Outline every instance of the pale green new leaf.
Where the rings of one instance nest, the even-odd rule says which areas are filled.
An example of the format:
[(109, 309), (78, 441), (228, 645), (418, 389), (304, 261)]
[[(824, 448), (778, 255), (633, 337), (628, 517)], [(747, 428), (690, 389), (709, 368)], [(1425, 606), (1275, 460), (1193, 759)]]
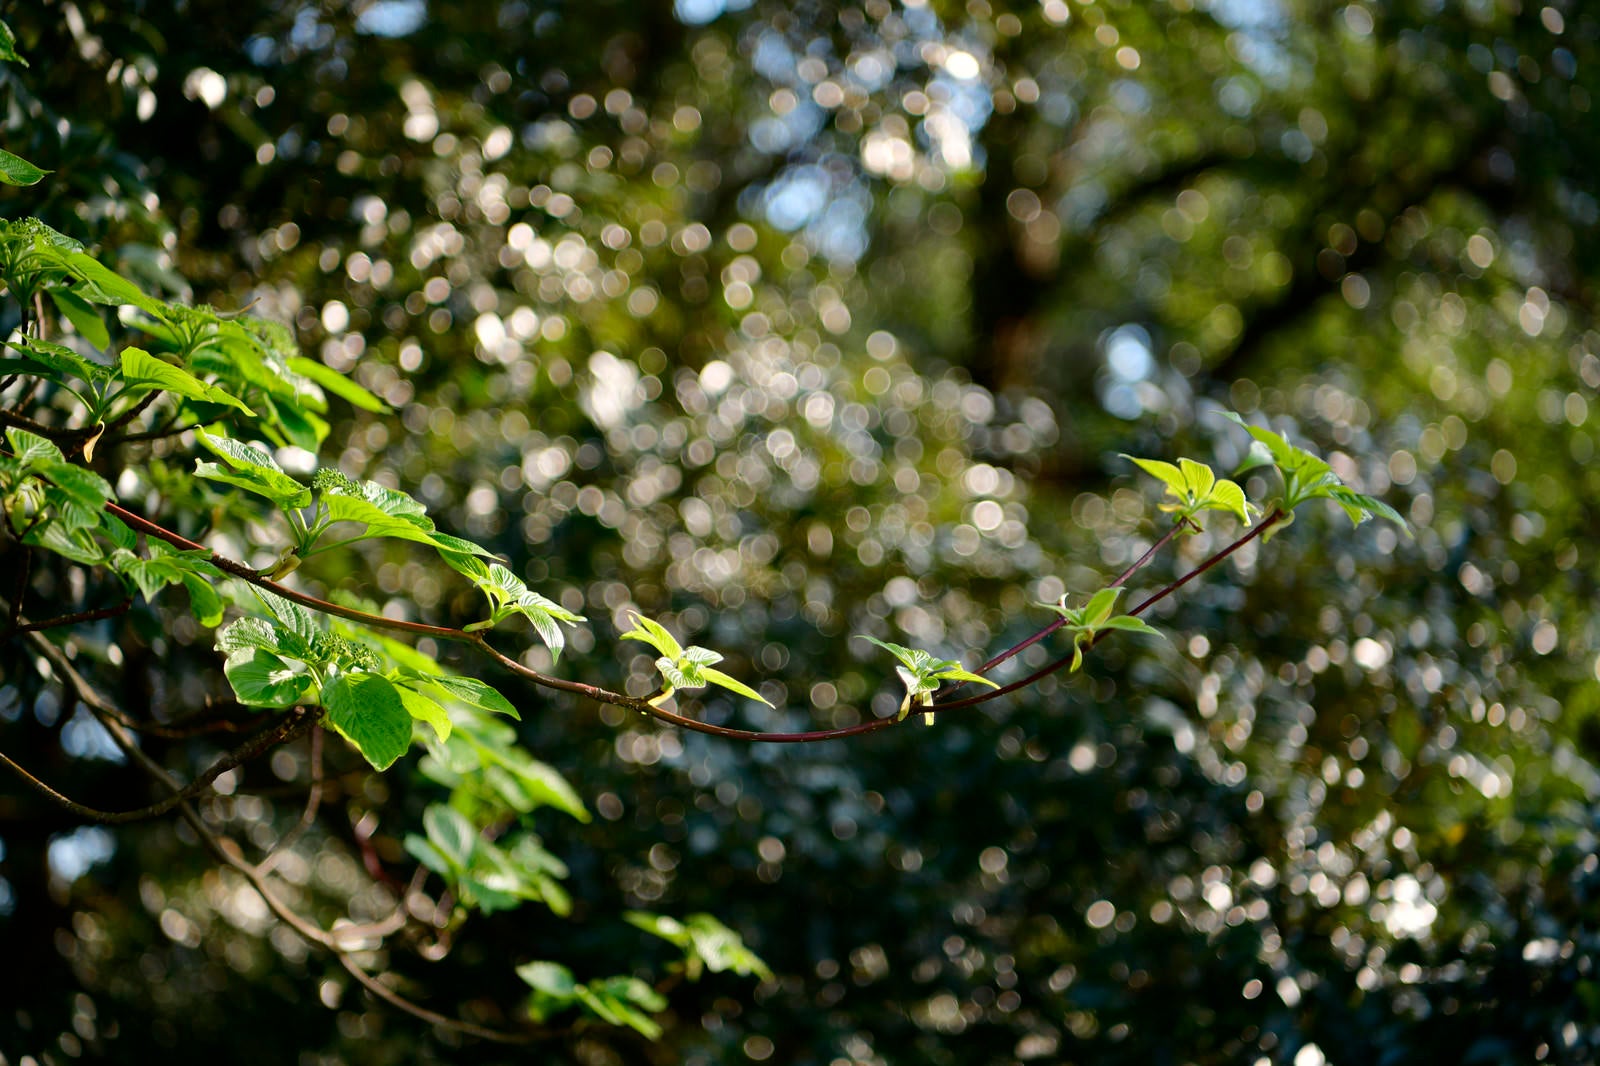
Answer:
[(0, 61), (14, 62), (24, 67), (28, 67), (30, 63), (16, 51), (16, 41), (13, 31), (4, 22), (0, 20)]
[(1122, 453), (1121, 457), (1127, 459), (1149, 474), (1162, 481), (1174, 496), (1182, 498), (1187, 490), (1187, 481), (1182, 470), (1173, 464), (1158, 460), (1145, 459)]
[(395, 685), (386, 678), (374, 673), (359, 672), (341, 674), (323, 688), (321, 701), (327, 712), (326, 722), (336, 731), (350, 740), (376, 770), (385, 770), (406, 753), (412, 741), (412, 718), (405, 706)]
[(683, 649), (676, 639), (661, 625), (637, 612), (631, 612), (634, 628), (621, 634), (621, 639), (641, 641), (654, 647), (669, 659), (676, 660), (682, 655)]
[(115, 372), (113, 368), (92, 361), (63, 345), (28, 336), (17, 336), (8, 342), (11, 346), (24, 353), (28, 360), (63, 378), (72, 377), (88, 383), (98, 383), (109, 379)]
[(312, 679), (307, 674), (295, 672), (288, 662), (260, 648), (249, 648), (232, 653), (224, 663), (224, 673), (240, 702), (247, 706), (278, 709), (291, 707), (305, 700), (313, 685)]
[(770, 702), (753, 689), (741, 682), (720, 671), (707, 666), (702, 666), (700, 671), (705, 681), (719, 686), (752, 700), (771, 706)]
[(520, 720), (520, 716), (515, 707), (496, 689), (484, 682), (474, 679), (449, 675), (436, 675), (419, 678), (420, 681), (444, 692), (457, 701), (480, 710), (504, 715), (515, 720)]
[(94, 307), (69, 289), (53, 288), (48, 291), (60, 314), (70, 322), (78, 333), (97, 348), (106, 349), (110, 344), (110, 335), (104, 320)]
[(184, 397), (233, 407), (247, 415), (255, 414), (249, 407), (225, 390), (202, 381), (182, 368), (165, 362), (142, 349), (131, 346), (123, 349), (120, 355), (120, 364), (124, 380), (132, 385), (162, 390)]
[(131, 282), (81, 251), (52, 248), (53, 258), (85, 284), (79, 294), (92, 302), (113, 306), (132, 305), (161, 322), (169, 322), (169, 316), (166, 304), (147, 295)]
[(259, 649), (274, 653), (282, 653), (284, 650), (277, 627), (263, 619), (249, 616), (239, 618), (217, 633), (215, 644), (216, 649), (226, 655), (245, 650)]
[(1234, 514), (1246, 525), (1250, 525), (1252, 505), (1248, 502), (1243, 490), (1240, 486), (1231, 480), (1219, 479), (1211, 490), (1208, 504), (1209, 508)]
[(5, 432), (6, 438), (16, 458), (25, 469), (31, 469), (43, 462), (64, 462), (64, 457), (59, 447), (44, 437), (19, 428), (8, 428)]
[(288, 359), (288, 367), (358, 408), (377, 413), (387, 412), (389, 408), (382, 400), (357, 383), (319, 362), (303, 357), (296, 356)]
[(452, 730), (452, 722), (447, 712), (438, 702), (403, 684), (396, 684), (396, 690), (406, 711), (414, 718), (431, 726), (440, 742), (448, 739)]

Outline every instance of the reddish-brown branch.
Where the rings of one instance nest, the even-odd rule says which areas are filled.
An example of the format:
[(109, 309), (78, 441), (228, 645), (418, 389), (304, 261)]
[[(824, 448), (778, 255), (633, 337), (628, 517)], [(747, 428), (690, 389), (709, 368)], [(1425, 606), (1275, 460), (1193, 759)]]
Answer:
[[(806, 743), (847, 738), (879, 731), (900, 722), (898, 717), (874, 719), (848, 727), (796, 732), (772, 732), (737, 729), (699, 721), (654, 705), (648, 699), (630, 696), (590, 684), (558, 678), (528, 667), (488, 644), (486, 633), (393, 619), (344, 606), (288, 588), (237, 561), (210, 550), (210, 561), (223, 571), (311, 609), (372, 627), (473, 644), (507, 670), (541, 687), (585, 697), (600, 703), (619, 706), (685, 729), (727, 739), (763, 743)], [(1281, 512), (1274, 510), (1241, 538), (1127, 613), (1137, 615), (1216, 565), (1281, 519)], [(1025, 687), (1072, 661), (1068, 656), (1017, 682), (977, 696), (933, 704), (917, 712), (926, 714), (979, 704)], [(185, 550), (209, 549), (109, 501), (105, 508), (137, 530)], [(1190, 523), (1186, 520), (1177, 523), (1110, 584), (1115, 587), (1123, 584)], [(989, 670), (1057, 631), (1065, 620), (1055, 622), (985, 664), (979, 672)]]

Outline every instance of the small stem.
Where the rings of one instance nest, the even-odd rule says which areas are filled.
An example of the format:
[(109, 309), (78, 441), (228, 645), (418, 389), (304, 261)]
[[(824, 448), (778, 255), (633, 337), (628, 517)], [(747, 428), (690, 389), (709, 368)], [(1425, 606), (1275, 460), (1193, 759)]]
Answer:
[(1163, 588), (1129, 611), (1128, 615), (1135, 616), (1144, 613), (1147, 609), (1207, 572), (1265, 532), (1284, 517), (1284, 511), (1275, 507), (1243, 536), (1210, 557), (1197, 567)]
[(14, 626), (12, 632), (31, 632), (85, 623), (118, 616), (128, 611), (133, 601), (129, 598), (114, 606), (84, 611)]
[(309, 559), (320, 554), (371, 538), (367, 533), (324, 544), (319, 544), (313, 547), (309, 547), (297, 553), (302, 560)]

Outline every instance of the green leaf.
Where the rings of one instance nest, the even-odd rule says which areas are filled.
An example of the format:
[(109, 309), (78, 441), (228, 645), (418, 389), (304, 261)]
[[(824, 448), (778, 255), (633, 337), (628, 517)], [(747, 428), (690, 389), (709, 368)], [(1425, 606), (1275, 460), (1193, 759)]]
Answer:
[(109, 379), (114, 372), (113, 368), (94, 362), (65, 346), (36, 338), (18, 335), (7, 343), (26, 354), (27, 359), (58, 375), (73, 377), (88, 383), (98, 383)]
[(938, 680), (948, 681), (978, 683), (994, 688), (1000, 687), (997, 683), (987, 678), (963, 669), (946, 669), (937, 674)]
[(463, 561), (457, 561), (452, 557), (461, 556), (464, 560), (479, 557), (494, 558), (494, 553), (483, 547), (466, 539), (435, 531), (431, 538), (440, 551), (440, 555), (447, 563), (460, 572), (472, 576), (473, 572), (465, 568), (474, 565)]
[(589, 1011), (602, 1020), (614, 1025), (626, 1025), (652, 1041), (660, 1037), (662, 1028), (634, 1006), (657, 1011), (665, 1008), (666, 1001), (641, 980), (631, 977), (614, 977), (580, 986), (576, 990), (577, 998)]
[(682, 655), (683, 649), (676, 639), (661, 625), (636, 611), (631, 611), (634, 628), (621, 634), (621, 639), (641, 641), (655, 647), (663, 656), (675, 661)]
[(416, 834), (408, 834), (403, 841), (404, 849), (430, 870), (446, 878), (456, 878), (460, 873), (445, 855), (432, 843), (425, 838)]
[(449, 739), (452, 728), (452, 722), (446, 710), (437, 702), (425, 695), (403, 684), (398, 684), (396, 689), (407, 712), (415, 719), (431, 725), (440, 742)]
[(153, 356), (142, 349), (130, 346), (122, 350), (120, 361), (123, 377), (130, 384), (158, 389), (188, 398), (230, 406), (248, 415), (255, 414), (250, 408), (226, 391), (202, 381), (185, 370)]
[(889, 642), (883, 641), (869, 635), (861, 634), (857, 636), (883, 649), (888, 651), (909, 669), (915, 672), (920, 671), (933, 661), (933, 657), (928, 653)]
[(741, 682), (718, 670), (708, 667), (702, 667), (700, 672), (706, 681), (736, 693), (749, 699), (760, 702), (768, 706), (772, 706), (770, 702), (753, 689)]
[(688, 917), (687, 924), (691, 950), (704, 962), (706, 969), (714, 973), (731, 971), (742, 976), (755, 975), (767, 980), (774, 976), (763, 960), (745, 946), (739, 934), (709, 914), (698, 913)]
[(1181, 498), (1187, 490), (1187, 480), (1182, 470), (1173, 464), (1162, 461), (1139, 458), (1123, 453), (1121, 457), (1127, 459), (1164, 483), (1172, 494)]
[(1358, 493), (1342, 485), (1329, 488), (1326, 494), (1343, 508), (1350, 517), (1353, 523), (1358, 525), (1369, 517), (1382, 517), (1395, 523), (1410, 536), (1411, 532), (1408, 523), (1394, 508), (1373, 497)]
[(1188, 493), (1194, 498), (1201, 499), (1209, 494), (1216, 479), (1210, 468), (1202, 464), (1186, 458), (1179, 458), (1178, 464), (1182, 472)]
[(1211, 490), (1208, 505), (1210, 509), (1220, 510), (1235, 514), (1247, 526), (1251, 523), (1250, 506), (1242, 488), (1232, 480), (1222, 479), (1217, 481)]
[(181, 582), (189, 595), (191, 613), (203, 626), (214, 627), (220, 623), (224, 614), (224, 605), (221, 597), (212, 583), (194, 572), (185, 572), (181, 577)]
[(28, 62), (17, 51), (15, 46), (16, 40), (13, 32), (4, 22), (0, 20), (0, 61), (14, 62), (28, 68)]
[(280, 507), (302, 507), (310, 502), (309, 492), (287, 475), (258, 469), (230, 470), (216, 463), (197, 459), (193, 474), (200, 478), (234, 486), (264, 497)]
[(78, 505), (96, 514), (116, 495), (110, 484), (97, 474), (83, 467), (63, 461), (47, 461), (39, 464), (36, 469), (38, 476), (47, 480)]
[(650, 934), (680, 947), (687, 947), (690, 941), (689, 929), (677, 920), (669, 916), (640, 911), (625, 912), (623, 917), (626, 922)]
[(515, 720), (521, 720), (518, 711), (500, 692), (484, 682), (474, 679), (448, 675), (436, 675), (419, 678), (425, 683), (441, 690), (460, 702), (483, 711), (505, 715)]
[(274, 653), (280, 653), (284, 651), (278, 628), (266, 620), (254, 617), (241, 617), (217, 633), (215, 645), (217, 650), (227, 655), (244, 650), (259, 649)]
[(48, 291), (60, 314), (70, 322), (78, 333), (97, 348), (106, 349), (110, 344), (110, 335), (104, 320), (94, 307), (69, 289), (53, 288)]
[(240, 702), (247, 706), (279, 709), (291, 707), (305, 700), (314, 682), (307, 674), (294, 672), (286, 661), (264, 650), (255, 648), (238, 651), (229, 656), (224, 665), (224, 673)]
[(204, 461), (197, 461), (195, 473), (200, 477), (233, 485), (265, 497), (281, 507), (296, 508), (308, 506), (311, 501), (310, 489), (284, 472), (267, 452), (259, 447), (200, 429), (197, 434), (201, 443), (224, 460), (229, 469)]
[(340, 397), (360, 409), (377, 413), (387, 412), (390, 408), (383, 401), (363, 387), (343, 375), (319, 362), (296, 355), (288, 360), (289, 368), (314, 382), (319, 386)]
[[(182, 584), (189, 594), (191, 611), (205, 625), (216, 625), (222, 618), (222, 601), (210, 582), (223, 576), (209, 560), (210, 552), (203, 550), (180, 551), (153, 539), (150, 543), (151, 558), (140, 558), (129, 549), (119, 548), (113, 552), (110, 561), (112, 569), (135, 583), (147, 600), (153, 600), (160, 590), (173, 584)], [(248, 647), (263, 647), (272, 652), (280, 649), (267, 644), (236, 644), (223, 648), (219, 638), (219, 649), (229, 653)]]
[(514, 606), (517, 611), (527, 617), (551, 653), (553, 662), (558, 661), (564, 646), (564, 636), (557, 622), (573, 624), (585, 621), (583, 617), (566, 610), (558, 604), (531, 590), (525, 590), (517, 599)]
[(296, 637), (308, 648), (323, 634), (316, 616), (308, 609), (264, 588), (253, 586), (252, 591), (265, 607), (284, 628), (289, 633)]
[(552, 962), (534, 961), (517, 967), (515, 971), (518, 977), (540, 994), (567, 1002), (575, 998), (578, 985), (572, 973), (567, 967)]
[(364, 673), (341, 673), (322, 689), (322, 702), (327, 710), (327, 723), (352, 743), (376, 770), (385, 770), (407, 752), (412, 740), (412, 720), (395, 686), (380, 674)]
[(479, 834), (464, 814), (444, 804), (432, 804), (424, 812), (424, 827), (429, 840), (448, 858), (457, 869), (465, 867), (479, 842)]
[(494, 750), (491, 755), (495, 762), (514, 776), (518, 784), (535, 806), (549, 806), (561, 811), (581, 822), (589, 822), (590, 815), (574, 788), (558, 771), (515, 747)]
[(12, 186), (24, 187), (34, 185), (44, 178), (50, 171), (41, 169), (33, 164), (7, 151), (0, 149), (0, 183)]
[(90, 301), (112, 306), (133, 305), (160, 322), (169, 322), (167, 306), (161, 301), (147, 295), (131, 282), (81, 251), (75, 250), (55, 250), (53, 258), (85, 284), (79, 294)]
[(31, 469), (43, 462), (64, 462), (64, 457), (60, 449), (52, 442), (41, 436), (19, 428), (8, 428), (5, 432), (7, 441), (16, 457), (24, 469)]
[(1098, 591), (1090, 599), (1082, 610), (1083, 623), (1092, 626), (1102, 623), (1111, 616), (1117, 601), (1124, 590), (1121, 586), (1112, 586)]
[(400, 539), (435, 545), (430, 529), (406, 518), (395, 516), (363, 497), (343, 494), (324, 493), (322, 499), (329, 523), (356, 522), (366, 526), (368, 536)]
[(62, 523), (54, 521), (44, 521), (24, 538), (24, 543), (44, 548), (81, 564), (91, 566), (102, 564), (105, 560), (105, 553), (88, 529), (68, 529)]
[(1142, 620), (1129, 615), (1125, 615), (1105, 620), (1096, 628), (1153, 635), (1166, 639), (1165, 634), (1149, 625)]

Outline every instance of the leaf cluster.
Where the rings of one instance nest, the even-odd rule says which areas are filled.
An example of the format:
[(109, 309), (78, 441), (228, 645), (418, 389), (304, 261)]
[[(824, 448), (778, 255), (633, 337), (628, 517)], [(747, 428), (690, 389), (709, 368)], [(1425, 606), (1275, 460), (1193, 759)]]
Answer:
[(724, 658), (720, 653), (698, 646), (683, 647), (663, 626), (635, 611), (632, 615), (633, 628), (620, 634), (621, 639), (642, 641), (661, 653), (655, 664), (663, 679), (662, 691), (650, 700), (657, 704), (667, 699), (678, 689), (697, 689), (713, 684), (769, 706), (770, 702), (753, 689), (713, 666)]
[(1160, 632), (1138, 618), (1128, 615), (1114, 615), (1115, 606), (1124, 589), (1118, 585), (1097, 591), (1084, 605), (1075, 608), (1067, 606), (1068, 596), (1064, 594), (1057, 603), (1039, 605), (1059, 614), (1064, 623), (1062, 628), (1071, 635), (1073, 643), (1073, 656), (1069, 670), (1075, 672), (1081, 668), (1084, 650), (1098, 641), (1105, 632), (1118, 631), (1163, 636)]
[(1164, 483), (1173, 501), (1160, 504), (1161, 511), (1175, 514), (1181, 521), (1187, 522), (1200, 512), (1211, 510), (1222, 511), (1236, 515), (1244, 525), (1249, 525), (1253, 515), (1259, 513), (1259, 509), (1247, 501), (1243, 489), (1236, 483), (1227, 479), (1218, 479), (1209, 467), (1188, 458), (1179, 458), (1176, 465), (1168, 462), (1134, 457), (1124, 453), (1124, 457)]
[(940, 659), (927, 652), (880, 640), (862, 633), (859, 637), (891, 653), (899, 662), (895, 669), (907, 689), (896, 718), (902, 720), (907, 717), (914, 705), (925, 706), (931, 705), (933, 696), (944, 683), (951, 682), (972, 682), (998, 688), (995, 682), (964, 669), (957, 660)]
[(1373, 517), (1382, 517), (1395, 523), (1410, 536), (1410, 529), (1404, 518), (1390, 506), (1369, 495), (1359, 493), (1346, 486), (1327, 462), (1315, 455), (1290, 443), (1282, 436), (1270, 430), (1250, 424), (1234, 412), (1225, 412), (1227, 417), (1245, 429), (1254, 439), (1249, 453), (1239, 472), (1271, 464), (1279, 471), (1285, 486), (1280, 508), (1292, 520), (1293, 511), (1302, 503), (1316, 499), (1328, 499), (1338, 505), (1355, 526)]

